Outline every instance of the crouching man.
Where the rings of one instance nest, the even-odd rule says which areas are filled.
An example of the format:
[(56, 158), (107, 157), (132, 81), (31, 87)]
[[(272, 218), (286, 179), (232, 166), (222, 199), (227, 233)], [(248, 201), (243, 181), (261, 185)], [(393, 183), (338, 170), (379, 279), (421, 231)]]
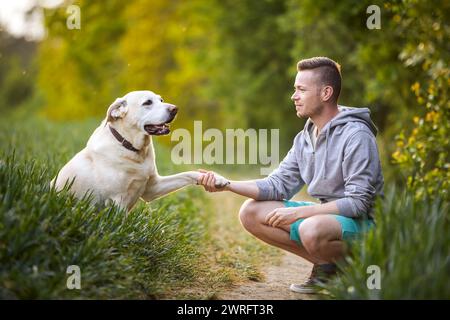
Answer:
[[(307, 119), (304, 129), (297, 134), (292, 147), (277, 169), (264, 179), (245, 181), (229, 181), (228, 185), (221, 189), (214, 187), (218, 173), (204, 171), (198, 182), (208, 191), (213, 192), (226, 190), (251, 198), (244, 202), (239, 213), (240, 219), (245, 229), (259, 239), (269, 244), (291, 252), (313, 263), (314, 267), (308, 280), (302, 284), (292, 284), (290, 290), (302, 293), (314, 293), (315, 285), (326, 280), (336, 272), (336, 262), (345, 255), (345, 240), (351, 239), (375, 226), (372, 209), (375, 197), (383, 194), (383, 178), (376, 141), (377, 130), (370, 117), (370, 111), (366, 108), (351, 108), (337, 105), (341, 87), (341, 74), (339, 64), (325, 56), (302, 60), (298, 63), (292, 98), (297, 116)], [(318, 200), (317, 202), (289, 201), (306, 183), (310, 195)]]

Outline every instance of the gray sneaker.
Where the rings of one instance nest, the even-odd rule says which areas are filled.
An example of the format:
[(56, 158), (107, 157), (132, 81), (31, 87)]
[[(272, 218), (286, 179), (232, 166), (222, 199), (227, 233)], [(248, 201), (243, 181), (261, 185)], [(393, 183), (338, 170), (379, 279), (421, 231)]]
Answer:
[(290, 284), (290, 290), (297, 293), (308, 294), (312, 294), (317, 293), (317, 286), (325, 284), (327, 281), (337, 273), (337, 269), (335, 264), (325, 264), (321, 265), (314, 265), (311, 274), (307, 280), (302, 284)]

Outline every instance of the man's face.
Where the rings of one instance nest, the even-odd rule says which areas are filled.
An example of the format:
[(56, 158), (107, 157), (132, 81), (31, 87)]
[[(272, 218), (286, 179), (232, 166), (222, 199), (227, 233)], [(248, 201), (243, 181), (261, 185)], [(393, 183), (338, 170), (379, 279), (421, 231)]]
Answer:
[(317, 74), (312, 70), (302, 70), (297, 73), (295, 80), (294, 87), (295, 91), (291, 98), (294, 102), (298, 117), (302, 117), (304, 118), (311, 117), (318, 114), (322, 111), (323, 107), (322, 102), (320, 96), (320, 91), (322, 87), (319, 82), (317, 78)]

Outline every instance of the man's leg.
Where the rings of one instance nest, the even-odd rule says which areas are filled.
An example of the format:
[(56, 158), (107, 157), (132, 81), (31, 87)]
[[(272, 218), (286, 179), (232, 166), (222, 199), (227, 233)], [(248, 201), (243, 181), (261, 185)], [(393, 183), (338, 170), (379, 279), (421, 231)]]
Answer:
[(306, 219), (299, 225), (299, 232), (302, 243), (307, 252), (312, 256), (321, 261), (321, 263), (334, 263), (344, 257), (345, 251), (345, 244), (342, 238), (342, 226), (333, 215), (318, 215)]
[(342, 229), (341, 225), (333, 215), (319, 215), (304, 219), (300, 224), (299, 229), (301, 244), (290, 239), (291, 226), (272, 227), (265, 224), (265, 218), (268, 213), (277, 208), (284, 207), (284, 203), (277, 201), (263, 201), (247, 200), (242, 206), (240, 212), (240, 218), (243, 225), (248, 231), (261, 240), (267, 243), (288, 251), (293, 253), (313, 263), (314, 267), (308, 280), (302, 284), (292, 284), (289, 290), (305, 294), (316, 293), (316, 284), (333, 275), (336, 271), (336, 267), (333, 263), (340, 259), (344, 256), (345, 249), (345, 245), (342, 239)]
[(290, 290), (296, 292), (306, 294), (316, 293), (316, 286), (320, 283), (324, 283), (337, 272), (335, 262), (343, 258), (345, 250), (345, 245), (342, 239), (342, 227), (335, 215), (316, 215), (303, 220), (298, 227), (299, 236), (303, 246), (311, 256), (312, 255), (321, 262), (315, 265), (308, 280), (301, 284), (291, 284)]
[(240, 210), (239, 214), (240, 220), (245, 229), (259, 239), (269, 244), (280, 248), (295, 254), (309, 261), (314, 264), (325, 263), (324, 261), (313, 256), (302, 246), (290, 239), (290, 226), (288, 225), (277, 227), (271, 227), (265, 223), (265, 218), (268, 213), (277, 208), (284, 207), (283, 201), (257, 201), (250, 199), (245, 201)]

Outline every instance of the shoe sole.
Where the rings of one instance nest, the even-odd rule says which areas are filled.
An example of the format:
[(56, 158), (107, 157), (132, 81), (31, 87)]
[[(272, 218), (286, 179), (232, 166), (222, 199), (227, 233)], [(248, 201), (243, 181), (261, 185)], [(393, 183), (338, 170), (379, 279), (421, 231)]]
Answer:
[(293, 284), (292, 283), (289, 289), (293, 292), (304, 294), (317, 294), (317, 290), (313, 288), (301, 288), (297, 285)]

